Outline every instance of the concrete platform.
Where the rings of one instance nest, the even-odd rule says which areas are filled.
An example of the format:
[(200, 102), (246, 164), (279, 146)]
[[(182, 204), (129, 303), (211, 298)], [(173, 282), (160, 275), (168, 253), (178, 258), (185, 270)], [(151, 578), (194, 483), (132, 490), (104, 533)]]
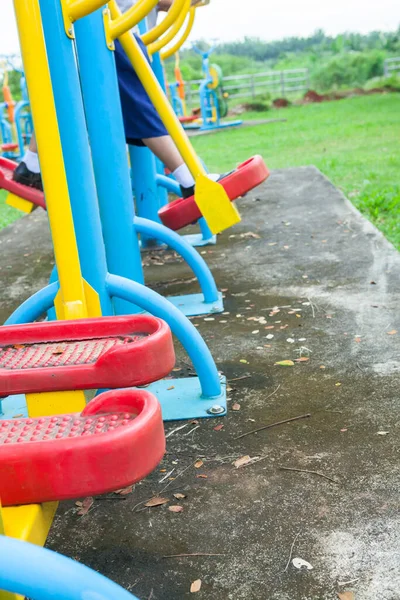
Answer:
[[(98, 570), (135, 593), (141, 600), (183, 600), (191, 597), (190, 586), (195, 579), (203, 580), (198, 597), (216, 600), (334, 600), (340, 592), (353, 591), (355, 600), (395, 600), (400, 598), (399, 440), (400, 338), (399, 307), (400, 256), (372, 225), (362, 217), (314, 166), (274, 172), (268, 182), (240, 202), (243, 223), (220, 236), (216, 247), (201, 249), (225, 295), (226, 314), (195, 319), (229, 382), (230, 412), (226, 418), (202, 421), (177, 430), (183, 423), (167, 423), (168, 452), (160, 469), (126, 496), (112, 495), (96, 499), (87, 516), (79, 517), (73, 502), (61, 505), (49, 539), (49, 546)], [(52, 257), (44, 214), (36, 213), (0, 233), (2, 288), (0, 310), (3, 319), (27, 295), (45, 283)], [(197, 292), (191, 273), (172, 253), (145, 255), (147, 278), (159, 292), (171, 294)], [(306, 414), (311, 416), (237, 439), (242, 434), (259, 427)], [(179, 351), (176, 375), (193, 373), (187, 358)], [(311, 563), (313, 570), (299, 571), (288, 560), (297, 556)], [(169, 499), (168, 503), (151, 509), (143, 504), (155, 494)], [(258, 461), (236, 469), (232, 462), (247, 454)], [(308, 358), (291, 366), (275, 366), (275, 362)], [(169, 512), (169, 505), (183, 505), (182, 513)], [(174, 556), (202, 553), (218, 556)], [(187, 496), (176, 499), (175, 492)]]

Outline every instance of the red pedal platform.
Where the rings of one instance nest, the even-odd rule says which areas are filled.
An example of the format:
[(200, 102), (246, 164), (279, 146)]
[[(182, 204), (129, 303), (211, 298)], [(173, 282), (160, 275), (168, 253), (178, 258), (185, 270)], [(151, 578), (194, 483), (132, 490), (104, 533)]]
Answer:
[(13, 172), (17, 166), (17, 163), (4, 157), (0, 157), (0, 189), (4, 189), (32, 203), (45, 209), (46, 208), (44, 196), (43, 192), (34, 188), (15, 182), (12, 179)]
[(18, 149), (19, 145), (16, 143), (4, 143), (3, 145), (2, 143), (1, 150), (4, 152), (8, 152), (13, 151)]
[[(269, 171), (261, 156), (256, 155), (240, 165), (231, 173), (218, 182), (224, 187), (231, 202), (239, 197), (244, 195), (267, 179), (269, 175)], [(195, 201), (194, 195), (186, 199), (180, 198), (162, 207), (158, 213), (163, 224), (175, 231), (180, 229), (197, 221), (202, 215)]]
[(0, 478), (1, 500), (4, 506), (79, 498), (114, 491), (132, 484), (146, 477), (160, 462), (165, 451), (165, 440), (160, 406), (156, 398), (146, 390), (124, 389), (104, 392), (89, 403), (81, 414), (68, 414), (50, 417), (5, 420), (0, 422)]
[(145, 384), (161, 379), (169, 373), (175, 364), (175, 357), (171, 332), (167, 324), (158, 318), (145, 315), (106, 317), (68, 321), (45, 322), (23, 325), (4, 326), (0, 328), (0, 396), (23, 393), (105, 388), (119, 388)]
[(199, 119), (199, 116), (197, 115), (190, 115), (188, 116), (181, 116), (179, 117), (179, 121), (184, 124), (185, 123), (189, 123), (195, 121)]

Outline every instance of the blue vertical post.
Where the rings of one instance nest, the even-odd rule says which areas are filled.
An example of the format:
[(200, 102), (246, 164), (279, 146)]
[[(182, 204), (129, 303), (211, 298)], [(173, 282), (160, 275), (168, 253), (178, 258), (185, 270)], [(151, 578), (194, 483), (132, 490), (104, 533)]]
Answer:
[(75, 230), (83, 278), (94, 288), (99, 295), (103, 314), (113, 314), (112, 306), (105, 284), (107, 269), (95, 184), (81, 92), (73, 44), (66, 34), (60, 3), (53, 0), (40, 0), (43, 27), (57, 115)]
[[(139, 243), (133, 224), (134, 210), (123, 122), (120, 103), (115, 63), (113, 53), (106, 45), (102, 9), (101, 9), (76, 22), (75, 30), (80, 76), (93, 162), (108, 267), (110, 272), (144, 284)], [(137, 312), (137, 308), (120, 300), (114, 300), (117, 314)]]

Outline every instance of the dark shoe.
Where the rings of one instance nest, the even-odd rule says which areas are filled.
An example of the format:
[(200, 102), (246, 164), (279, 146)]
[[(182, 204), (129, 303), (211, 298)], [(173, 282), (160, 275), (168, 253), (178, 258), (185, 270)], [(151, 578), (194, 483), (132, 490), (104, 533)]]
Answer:
[(13, 173), (13, 180), (18, 183), (30, 187), (43, 191), (43, 187), (41, 175), (40, 173), (34, 173), (27, 168), (26, 164), (22, 161), (16, 168)]
[[(182, 197), (183, 198), (185, 199), (190, 197), (194, 195), (195, 191), (195, 187), (194, 186), (186, 187), (180, 186)], [(220, 182), (223, 179), (235, 171), (233, 169), (232, 171), (222, 174), (218, 176), (218, 179), (216, 179), (216, 182)]]

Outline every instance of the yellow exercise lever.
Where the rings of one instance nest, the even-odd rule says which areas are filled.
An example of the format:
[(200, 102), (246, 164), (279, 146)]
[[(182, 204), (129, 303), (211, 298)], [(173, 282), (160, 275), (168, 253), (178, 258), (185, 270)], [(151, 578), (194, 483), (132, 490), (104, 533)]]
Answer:
[[(204, 167), (195, 152), (182, 126), (167, 99), (150, 66), (134, 37), (128, 32), (118, 37), (140, 80), (156, 109), (163, 123), (188, 167), (195, 181), (195, 200), (211, 231), (216, 234), (240, 222), (240, 216), (235, 206), (231, 202), (223, 187), (219, 184), (209, 179)], [(122, 16), (115, 0), (110, 0), (109, 5), (111, 16), (114, 21)]]

